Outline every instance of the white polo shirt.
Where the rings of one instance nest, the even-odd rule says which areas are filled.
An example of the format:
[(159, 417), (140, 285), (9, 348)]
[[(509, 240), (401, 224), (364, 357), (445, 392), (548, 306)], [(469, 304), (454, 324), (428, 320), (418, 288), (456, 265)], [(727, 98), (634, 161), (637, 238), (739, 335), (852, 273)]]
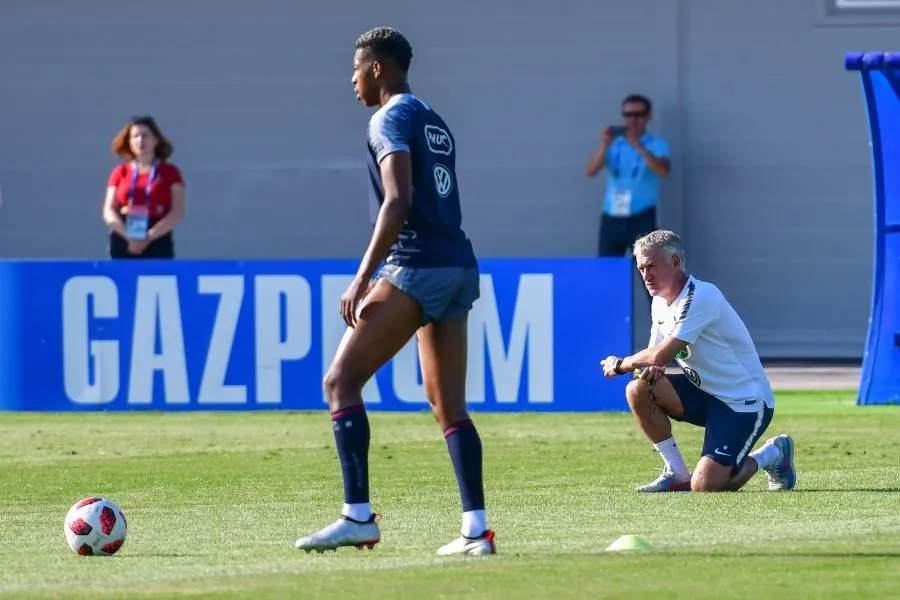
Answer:
[(671, 307), (659, 296), (653, 298), (651, 312), (652, 320), (650, 346), (654, 346), (671, 334), (689, 345), (676, 357), (676, 361), (690, 381), (702, 390), (716, 397), (738, 412), (758, 412), (760, 400), (774, 409), (774, 395), (748, 329), (719, 289), (713, 284), (690, 277)]

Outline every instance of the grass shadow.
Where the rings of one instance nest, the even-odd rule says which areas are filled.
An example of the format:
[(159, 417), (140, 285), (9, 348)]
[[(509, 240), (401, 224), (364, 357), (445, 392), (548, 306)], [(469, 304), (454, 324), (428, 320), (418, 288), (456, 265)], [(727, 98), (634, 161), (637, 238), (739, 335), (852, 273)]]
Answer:
[(849, 487), (840, 489), (824, 488), (802, 489), (793, 490), (793, 493), (828, 493), (851, 492), (878, 493), (900, 493), (900, 487), (880, 488), (857, 488)]
[(900, 558), (900, 551), (837, 551), (831, 552), (823, 551), (819, 552), (807, 551), (773, 552), (761, 552), (757, 551), (745, 552), (738, 550), (731, 554), (725, 555), (713, 552), (696, 552), (685, 549), (685, 555), (713, 558), (742, 558), (746, 557), (765, 558), (781, 557), (823, 559), (833, 558), (837, 559), (858, 558)]

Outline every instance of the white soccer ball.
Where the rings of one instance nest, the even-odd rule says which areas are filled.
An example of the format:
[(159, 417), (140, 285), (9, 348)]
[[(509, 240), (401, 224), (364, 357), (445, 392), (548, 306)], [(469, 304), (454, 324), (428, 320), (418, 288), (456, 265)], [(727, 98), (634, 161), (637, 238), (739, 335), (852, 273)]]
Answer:
[(115, 503), (107, 499), (98, 497), (87, 497), (76, 503), (68, 512), (65, 519), (65, 536), (72, 551), (83, 556), (99, 555), (108, 556), (115, 554), (122, 546), (126, 538), (127, 524), (124, 513)]

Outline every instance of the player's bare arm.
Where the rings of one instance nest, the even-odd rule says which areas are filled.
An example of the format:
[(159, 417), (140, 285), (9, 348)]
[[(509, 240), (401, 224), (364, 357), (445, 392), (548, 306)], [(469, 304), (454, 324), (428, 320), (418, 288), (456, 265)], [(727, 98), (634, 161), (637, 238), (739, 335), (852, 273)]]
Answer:
[(383, 159), (380, 166), (385, 196), (384, 202), (379, 211), (371, 240), (355, 277), (341, 299), (341, 315), (350, 327), (356, 326), (356, 307), (368, 289), (370, 280), (396, 240), (409, 215), (412, 203), (412, 175), (410, 155), (405, 152), (393, 152)]

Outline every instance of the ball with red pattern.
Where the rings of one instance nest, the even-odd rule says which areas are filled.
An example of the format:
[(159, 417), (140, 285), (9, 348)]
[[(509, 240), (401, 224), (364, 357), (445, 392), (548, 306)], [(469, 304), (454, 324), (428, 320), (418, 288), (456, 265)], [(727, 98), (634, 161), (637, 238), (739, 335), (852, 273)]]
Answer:
[(70, 548), (77, 554), (84, 556), (109, 556), (115, 554), (122, 546), (126, 538), (127, 522), (124, 513), (113, 501), (99, 497), (87, 497), (76, 503), (68, 512), (65, 519), (65, 535)]

